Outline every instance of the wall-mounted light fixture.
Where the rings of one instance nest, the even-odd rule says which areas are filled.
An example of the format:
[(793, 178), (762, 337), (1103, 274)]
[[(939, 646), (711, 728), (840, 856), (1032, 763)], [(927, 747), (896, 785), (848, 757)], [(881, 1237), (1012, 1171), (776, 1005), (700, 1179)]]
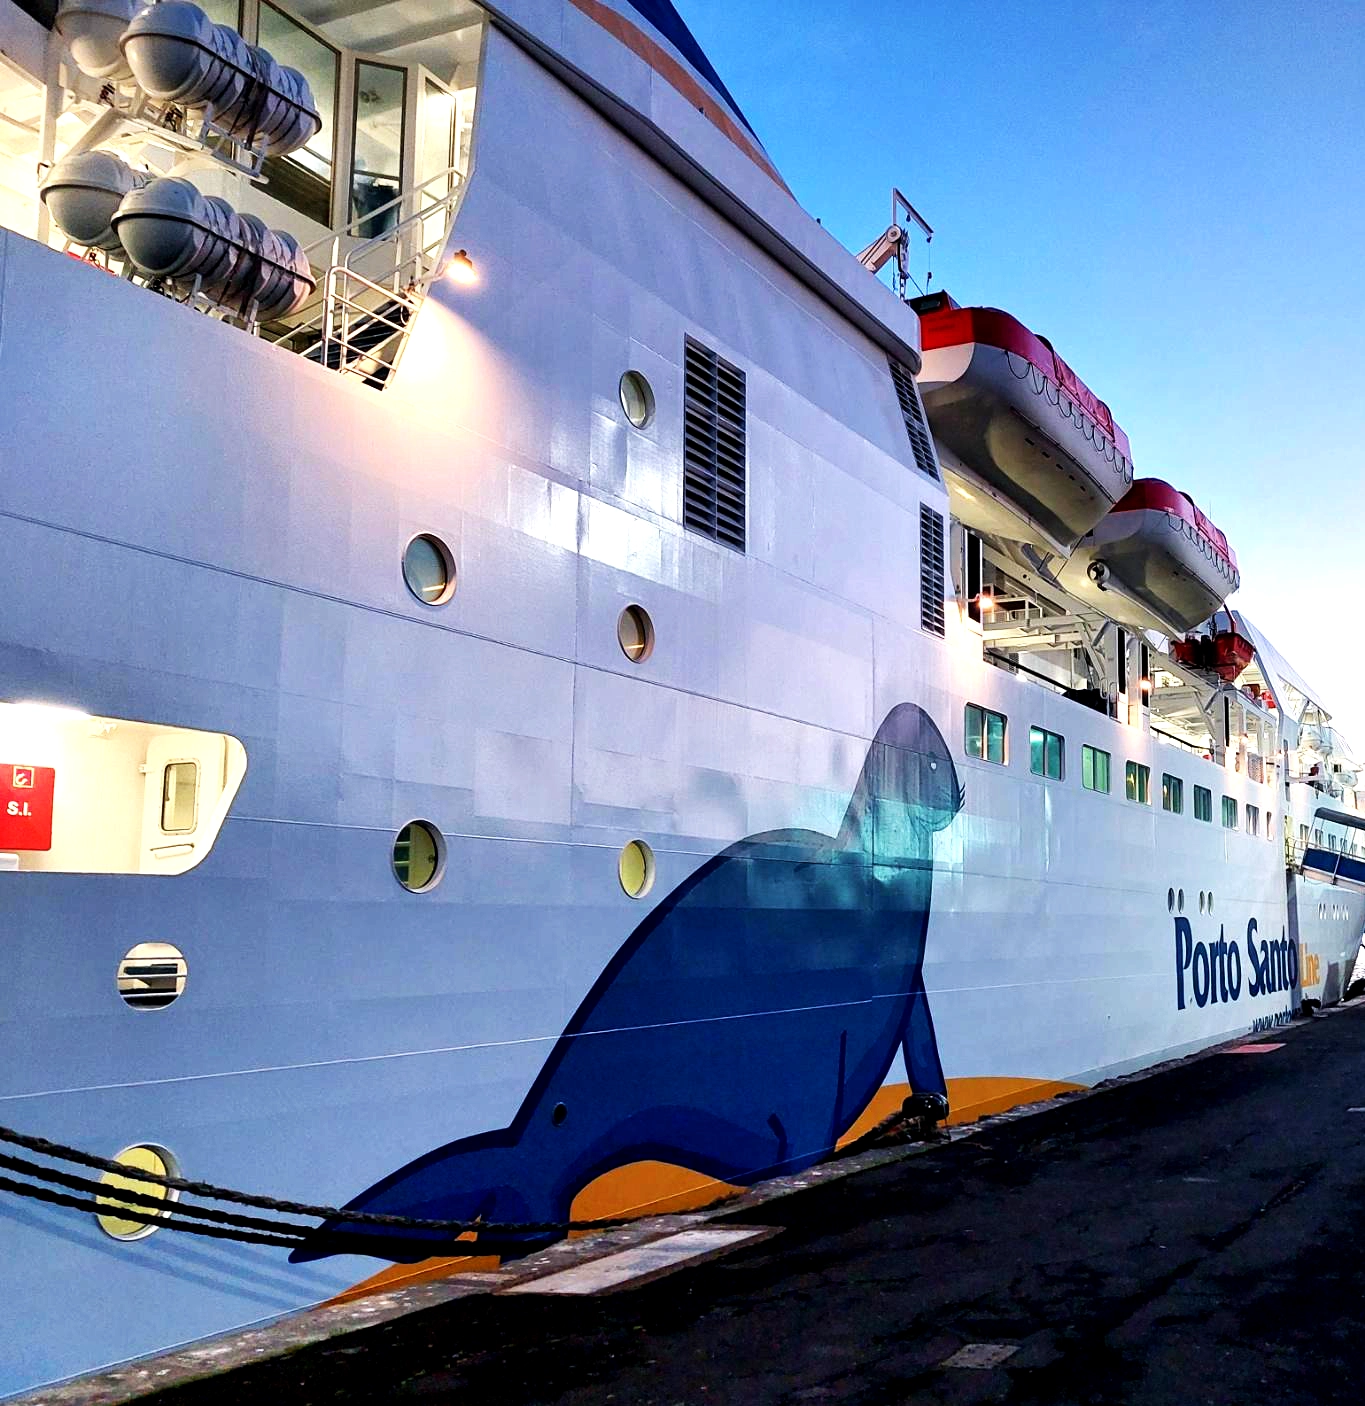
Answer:
[(452, 257), (446, 267), (444, 276), (452, 282), (466, 286), (472, 285), (478, 281), (478, 275), (473, 263), (465, 249), (460, 249)]

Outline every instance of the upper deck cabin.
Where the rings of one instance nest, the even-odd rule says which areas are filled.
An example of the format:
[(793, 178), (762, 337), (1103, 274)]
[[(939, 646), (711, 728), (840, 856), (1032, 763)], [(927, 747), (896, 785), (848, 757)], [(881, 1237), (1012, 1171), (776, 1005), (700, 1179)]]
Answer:
[[(482, 57), (490, 27), (548, 69), (847, 320), (907, 366), (918, 367), (918, 323), (912, 311), (866, 272), (796, 204), (734, 100), (670, 4), (565, 0), (549, 6), (518, 0), (487, 7), (468, 0), (203, 0), (204, 24), (222, 26), (304, 79), (316, 127), (302, 144), (277, 152), (248, 119), (234, 126), (221, 102), (148, 91), (125, 25), (148, 9), (138, 0), (0, 0), (0, 224), (56, 248), (61, 247), (379, 386), (388, 382), (424, 292), (457, 251), (451, 228), (476, 157)], [(95, 249), (60, 225), (61, 199), (44, 186), (84, 187), (85, 173), (70, 174), (69, 158), (96, 150), (117, 158), (143, 180), (174, 177), (294, 241), (287, 259), (297, 298), (253, 301), (255, 290), (220, 286), (196, 268), (170, 276), (136, 262), (109, 228)], [(100, 42), (107, 63), (88, 61)]]

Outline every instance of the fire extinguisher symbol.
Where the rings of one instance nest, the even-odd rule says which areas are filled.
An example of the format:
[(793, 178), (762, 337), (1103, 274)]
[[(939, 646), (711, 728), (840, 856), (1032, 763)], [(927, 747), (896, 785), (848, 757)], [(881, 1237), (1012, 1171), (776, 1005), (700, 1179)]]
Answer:
[(34, 785), (34, 769), (29, 767), (13, 767), (12, 772), (12, 784), (14, 789), (32, 789)]

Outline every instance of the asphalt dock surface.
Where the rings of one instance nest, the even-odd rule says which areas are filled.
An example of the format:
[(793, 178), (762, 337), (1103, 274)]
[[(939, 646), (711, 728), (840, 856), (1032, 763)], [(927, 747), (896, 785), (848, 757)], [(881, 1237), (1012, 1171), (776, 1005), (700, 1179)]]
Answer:
[[(1266, 1403), (1270, 1406), (1365, 1401), (1365, 1004), (1255, 1039), (1283, 1046), (1265, 1053), (1211, 1053), (931, 1148), (928, 1152), (782, 1198), (712, 1223), (781, 1227), (778, 1235), (692, 1268), (603, 1297), (482, 1294), (146, 1399), (157, 1406), (398, 1402), (660, 1406), (939, 1403)], [(944, 1365), (964, 1348), (986, 1366)]]

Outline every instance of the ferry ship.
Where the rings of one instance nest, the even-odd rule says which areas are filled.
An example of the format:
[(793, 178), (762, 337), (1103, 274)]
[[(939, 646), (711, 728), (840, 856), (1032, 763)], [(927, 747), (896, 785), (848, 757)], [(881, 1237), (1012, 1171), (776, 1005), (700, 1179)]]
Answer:
[[(823, 1157), (907, 1104), (922, 1118), (964, 1121), (1277, 1025), (1345, 994), (1365, 918), (1365, 782), (1322, 697), (1235, 606), (1236, 552), (1152, 444), (1131, 450), (1116, 413), (1079, 375), (1087, 347), (1057, 347), (1009, 312), (907, 285), (917, 214), (896, 194), (889, 228), (855, 256), (801, 210), (732, 96), (668, 0), (0, 0), (0, 901), (9, 976), (0, 995), (1, 1396), (347, 1296), (490, 1263), (583, 1220), (693, 1206)], [(286, 1245), (188, 1235), (180, 1178), (338, 1211)], [(517, 1239), (434, 1231), (420, 1221), (551, 1226)]]

